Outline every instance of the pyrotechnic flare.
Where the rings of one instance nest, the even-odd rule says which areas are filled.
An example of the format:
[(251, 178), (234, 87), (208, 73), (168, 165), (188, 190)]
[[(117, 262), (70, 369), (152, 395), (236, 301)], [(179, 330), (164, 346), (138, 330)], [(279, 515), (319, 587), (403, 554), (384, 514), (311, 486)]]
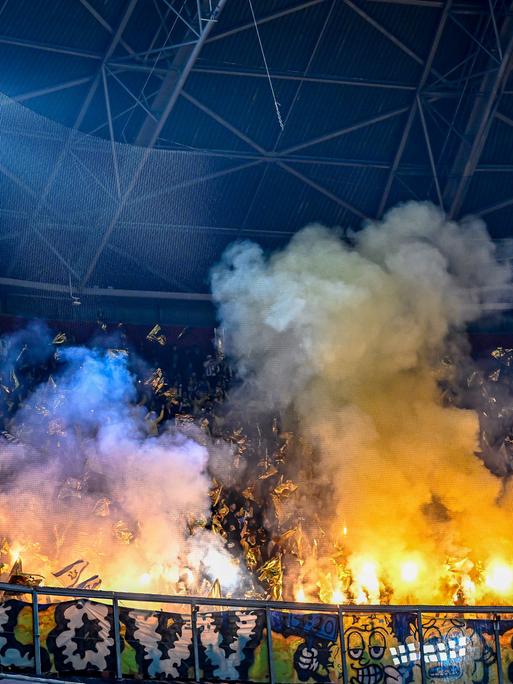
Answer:
[[(285, 248), (268, 256), (253, 242), (238, 243), (229, 248), (212, 276), (212, 288), (225, 332), (226, 354), (235, 360), (244, 383), (234, 401), (249, 401), (263, 412), (274, 406), (285, 416), (295, 415), (303, 438), (313, 447), (312, 456), (297, 459), (293, 467), (302, 474), (295, 507), (332, 542), (319, 544), (301, 572), (306, 586), (296, 590), (296, 597), (311, 593), (327, 567), (343, 588), (354, 601), (445, 602), (458, 593), (466, 600), (497, 599), (513, 592), (512, 572), (490, 565), (495, 557), (513, 558), (513, 536), (510, 530), (512, 508), (511, 495), (478, 457), (478, 418), (476, 412), (444, 404), (440, 386), (456, 363), (468, 362), (465, 326), (480, 317), (497, 289), (510, 283), (510, 267), (496, 261), (493, 244), (482, 222), (473, 218), (459, 224), (446, 220), (441, 212), (429, 204), (410, 203), (389, 211), (382, 222), (370, 222), (351, 237), (352, 247), (329, 229), (314, 224), (297, 233)], [(343, 528), (342, 549), (334, 554)], [(449, 351), (454, 365), (443, 365)], [(479, 568), (490, 566), (487, 580)]]
[[(46, 582), (81, 587), (121, 590), (196, 593), (207, 592), (216, 579), (225, 593), (234, 592), (240, 578), (240, 570), (226, 550), (220, 537), (190, 524), (191, 520), (206, 519), (210, 513), (209, 491), (211, 483), (207, 471), (209, 453), (203, 436), (192, 426), (185, 432), (170, 427), (158, 436), (149, 436), (149, 412), (136, 404), (135, 381), (128, 368), (128, 356), (123, 350), (95, 351), (82, 348), (59, 348), (61, 370), (51, 382), (39, 386), (16, 413), (10, 427), (11, 441), (0, 437), (0, 537), (6, 541), (2, 548), (7, 569), (22, 556), (25, 569), (45, 576)], [(49, 339), (43, 339), (42, 346), (51, 344)]]

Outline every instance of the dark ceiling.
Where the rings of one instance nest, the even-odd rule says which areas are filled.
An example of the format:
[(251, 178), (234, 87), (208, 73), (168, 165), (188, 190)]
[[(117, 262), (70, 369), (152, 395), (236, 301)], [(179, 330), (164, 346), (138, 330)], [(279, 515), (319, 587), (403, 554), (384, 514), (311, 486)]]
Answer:
[(0, 280), (5, 294), (4, 311), (20, 306), (21, 298), (70, 301), (69, 286), (74, 296), (156, 300), (203, 301), (208, 290), (208, 271), (233, 239), (256, 239), (267, 249), (276, 248), (309, 221), (356, 228), (368, 217), (380, 217), (389, 206), (411, 198), (439, 203), (452, 218), (471, 213), (483, 216), (503, 258), (511, 257), (513, 206), (513, 3), (499, 0), (84, 0), (0, 0), (0, 137)]

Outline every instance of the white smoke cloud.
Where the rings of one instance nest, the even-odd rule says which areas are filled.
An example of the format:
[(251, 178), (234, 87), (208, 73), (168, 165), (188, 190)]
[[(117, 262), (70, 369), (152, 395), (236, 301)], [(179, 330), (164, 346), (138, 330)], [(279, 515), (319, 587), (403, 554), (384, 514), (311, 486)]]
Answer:
[[(212, 274), (212, 290), (226, 334), (227, 352), (235, 359), (245, 383), (244, 390), (263, 407), (293, 408), (300, 418), (301, 431), (314, 447), (321, 461), (310, 481), (302, 482), (303, 505), (326, 521), (329, 515), (333, 540), (339, 540), (343, 524), (348, 526), (346, 544), (352, 565), (369, 554), (379, 563), (382, 578), (397, 576), (397, 559), (421, 551), (431, 568), (415, 591), (419, 601), (440, 598), (440, 574), (448, 557), (471, 557), (484, 563), (492, 554), (513, 552), (513, 541), (497, 531), (507, 529), (508, 514), (497, 503), (503, 486), (473, 453), (477, 450), (478, 420), (475, 412), (443, 406), (439, 385), (440, 363), (456, 334), (462, 343), (465, 326), (478, 318), (489, 304), (494, 290), (510, 283), (510, 267), (495, 260), (494, 247), (481, 220), (447, 221), (440, 211), (430, 204), (409, 203), (391, 210), (381, 222), (371, 222), (353, 236), (354, 246), (347, 246), (334, 231), (312, 224), (296, 234), (285, 248), (268, 256), (255, 243), (239, 243), (230, 247)], [(311, 495), (320, 484), (331, 495), (319, 498)], [(397, 586), (395, 599), (407, 599)], [(327, 514), (328, 501), (333, 502), (333, 515)], [(460, 344), (461, 355), (467, 346)]]
[(147, 591), (203, 591), (202, 578), (216, 580), (216, 571), (231, 568), (227, 590), (233, 591), (240, 576), (220, 538), (205, 530), (191, 536), (187, 523), (210, 517), (208, 461), (209, 451), (204, 435), (192, 428), (185, 434), (171, 427), (158, 436), (149, 436), (147, 410), (136, 405), (135, 379), (131, 374), (124, 354), (81, 348), (62, 348), (59, 352), (62, 369), (53, 382), (40, 384), (14, 416), (10, 430), (19, 443), (3, 441), (0, 445), (0, 535), (20, 547), (26, 569), (45, 575), (48, 583), (52, 582), (52, 572), (77, 559), (87, 559), (89, 574), (100, 573), (104, 588)]

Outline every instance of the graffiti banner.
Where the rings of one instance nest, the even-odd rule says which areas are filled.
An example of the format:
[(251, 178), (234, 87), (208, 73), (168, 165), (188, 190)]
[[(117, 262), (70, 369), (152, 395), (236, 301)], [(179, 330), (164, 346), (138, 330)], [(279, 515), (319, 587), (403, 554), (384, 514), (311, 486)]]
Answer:
[[(422, 615), (422, 649), (416, 613), (343, 614), (343, 653), (341, 648), (338, 615), (271, 610), (270, 615), (273, 669), (276, 682), (289, 684), (341, 682), (345, 672), (347, 684), (416, 684), (421, 682), (422, 668), (429, 683), (452, 682), (479, 684), (498, 684), (497, 644), (500, 648), (503, 682), (513, 682), (513, 616), (503, 616), (501, 620), (486, 616)], [(77, 600), (38, 605), (42, 673), (98, 677), (98, 672), (113, 677), (116, 669), (113, 610), (107, 603)], [(196, 617), (197, 661), (202, 681), (269, 682), (269, 656), (267, 645), (266, 617), (263, 609), (199, 611)], [(194, 680), (194, 661), (193, 626), (190, 614), (119, 607), (119, 619), (121, 667), (124, 677), (142, 679)], [(0, 669), (4, 672), (33, 672), (35, 667), (32, 605), (23, 601), (11, 599), (0, 603)]]

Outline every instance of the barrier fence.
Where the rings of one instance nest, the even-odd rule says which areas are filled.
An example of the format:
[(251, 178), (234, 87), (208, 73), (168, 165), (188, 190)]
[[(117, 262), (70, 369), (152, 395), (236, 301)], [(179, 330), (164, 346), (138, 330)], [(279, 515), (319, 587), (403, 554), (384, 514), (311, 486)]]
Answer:
[(276, 684), (310, 682), (342, 682), (346, 684), (430, 683), (443, 681), (487, 684), (513, 682), (513, 607), (391, 606), (332, 605), (234, 599), (208, 598), (42, 587), (32, 588), (0, 583), (0, 671), (52, 676), (106, 676), (114, 678), (162, 679), (186, 681), (243, 681)]

